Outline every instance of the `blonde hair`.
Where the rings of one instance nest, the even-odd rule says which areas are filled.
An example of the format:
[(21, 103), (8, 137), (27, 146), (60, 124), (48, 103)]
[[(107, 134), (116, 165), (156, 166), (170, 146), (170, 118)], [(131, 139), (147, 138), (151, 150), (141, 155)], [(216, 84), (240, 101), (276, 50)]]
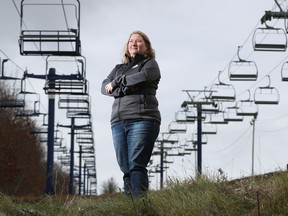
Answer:
[(143, 39), (147, 47), (147, 49), (144, 54), (144, 56), (153, 59), (155, 59), (155, 51), (152, 47), (150, 40), (147, 35), (143, 32), (139, 31), (133, 31), (130, 35), (124, 49), (124, 54), (122, 59), (122, 63), (127, 64), (130, 58), (131, 58), (128, 47), (129, 41), (132, 35), (135, 34), (140, 34)]

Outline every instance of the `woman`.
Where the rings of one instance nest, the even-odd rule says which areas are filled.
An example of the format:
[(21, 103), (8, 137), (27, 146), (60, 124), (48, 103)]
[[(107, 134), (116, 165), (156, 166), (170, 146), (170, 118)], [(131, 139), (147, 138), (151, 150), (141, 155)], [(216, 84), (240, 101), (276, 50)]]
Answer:
[(158, 102), (156, 98), (156, 92), (160, 78), (160, 72), (159, 67), (155, 59), (155, 52), (151, 45), (150, 41), (146, 34), (140, 31), (133, 31), (130, 35), (121, 64), (116, 65), (107, 78), (103, 81), (101, 91), (103, 94), (114, 97), (114, 102), (112, 108), (111, 121), (111, 125), (113, 140), (117, 161), (122, 172), (123, 172), (124, 190), (126, 194), (130, 194), (134, 196), (142, 196), (147, 194), (149, 182), (146, 168), (151, 156), (155, 141), (159, 133), (161, 118), (158, 108)]

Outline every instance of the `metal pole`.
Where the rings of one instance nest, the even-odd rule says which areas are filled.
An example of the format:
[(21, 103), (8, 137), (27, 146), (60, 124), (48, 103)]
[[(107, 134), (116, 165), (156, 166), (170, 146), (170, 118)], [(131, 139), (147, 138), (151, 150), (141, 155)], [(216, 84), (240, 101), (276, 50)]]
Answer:
[(82, 174), (81, 169), (82, 171), (82, 147), (80, 144), (79, 149), (80, 147), (79, 152), (79, 187), (78, 185), (79, 189), (79, 193), (78, 191), (79, 195), (81, 195), (81, 187), (82, 181), (81, 183)]
[(197, 164), (198, 172), (197, 174), (198, 176), (202, 174), (202, 106), (199, 102), (197, 105)]
[(54, 159), (54, 131), (55, 111), (55, 95), (53, 91), (54, 91), (55, 87), (55, 68), (50, 68), (48, 73), (49, 89), (51, 92), (48, 96), (48, 136), (47, 157), (47, 171), (46, 175), (47, 181), (45, 192), (46, 194), (51, 195), (55, 194), (54, 189), (53, 171)]
[(71, 119), (71, 139), (70, 156), (70, 167), (69, 190), (69, 194), (74, 194), (74, 131), (75, 119), (73, 116)]
[(86, 167), (86, 163), (84, 163), (84, 172), (83, 176), (84, 174), (83, 185), (83, 195), (86, 195), (86, 181), (87, 175), (86, 171), (87, 173)]
[(255, 125), (257, 116), (255, 114), (254, 117), (251, 122), (251, 123), (253, 126), (252, 142), (252, 168), (251, 175), (254, 176), (254, 156), (255, 140)]
[(161, 142), (161, 147), (160, 162), (160, 189), (164, 188), (163, 187), (163, 180), (164, 164), (164, 151), (163, 142)]

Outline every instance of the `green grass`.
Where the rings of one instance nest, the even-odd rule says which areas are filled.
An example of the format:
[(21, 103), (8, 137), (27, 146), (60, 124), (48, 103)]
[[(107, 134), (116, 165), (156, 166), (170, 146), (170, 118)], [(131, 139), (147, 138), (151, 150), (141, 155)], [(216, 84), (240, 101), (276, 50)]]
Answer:
[(9, 197), (4, 195), (0, 195), (0, 216), (42, 216), (46, 215), (57, 216), (100, 216), (137, 215), (191, 216), (219, 216), (232, 216), (245, 215), (254, 216), (288, 215), (288, 172), (277, 172), (264, 175), (230, 181), (217, 177), (204, 177), (197, 179), (188, 179), (184, 181), (170, 180), (166, 188), (159, 191), (149, 191), (147, 198), (132, 198), (119, 193), (115, 194), (88, 197), (70, 196), (64, 196), (22, 197)]

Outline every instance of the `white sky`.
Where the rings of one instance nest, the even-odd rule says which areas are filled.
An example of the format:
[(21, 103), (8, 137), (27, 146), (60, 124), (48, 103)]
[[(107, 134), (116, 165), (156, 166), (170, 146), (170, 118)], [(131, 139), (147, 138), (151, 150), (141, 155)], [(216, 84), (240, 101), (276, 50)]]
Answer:
[[(122, 174), (119, 169), (115, 158), (110, 128), (110, 115), (113, 99), (102, 95), (100, 89), (102, 81), (121, 59), (122, 51), (130, 33), (135, 30), (144, 31), (151, 39), (162, 74), (162, 78), (159, 85), (158, 96), (162, 118), (161, 132), (166, 132), (170, 122), (174, 120), (174, 115), (180, 108), (181, 103), (188, 98), (181, 90), (188, 89), (203, 90), (205, 86), (209, 86), (213, 83), (217, 83), (218, 72), (223, 71), (221, 81), (231, 84), (236, 88), (237, 98), (245, 98), (244, 92), (249, 89), (252, 93), (256, 87), (267, 86), (268, 82), (264, 77), (269, 74), (271, 78), (271, 85), (277, 88), (280, 93), (280, 103), (276, 106), (263, 105), (259, 107), (259, 115), (256, 123), (255, 146), (255, 174), (273, 171), (278, 168), (285, 169), (287, 164), (286, 153), (287, 149), (286, 136), (288, 129), (287, 117), (288, 112), (286, 108), (287, 100), (285, 93), (288, 87), (286, 82), (281, 82), (281, 63), (286, 57), (286, 52), (253, 52), (251, 35), (255, 27), (260, 27), (259, 21), (266, 10), (271, 10), (275, 2), (271, 0), (245, 0), (237, 1), (225, 0), (211, 1), (172, 0), (120, 1), (115, 0), (95, 1), (82, 0), (81, 5), (81, 32), (82, 54), (87, 60), (87, 74), (92, 102), (92, 111), (96, 153), (97, 174), (99, 193), (102, 182), (112, 177), (122, 186)], [(208, 137), (208, 145), (203, 146), (203, 171), (209, 173), (215, 173), (219, 167), (227, 174), (229, 179), (251, 174), (252, 142), (252, 128), (250, 124), (251, 117), (246, 117), (243, 122), (226, 125), (218, 127), (218, 133)], [(19, 52), (18, 41), (20, 29), (20, 18), (14, 6), (12, 1), (0, 1), (0, 48), (5, 54), (22, 68), (27, 68), (29, 73), (40, 74), (45, 74), (45, 59), (41, 57), (25, 56), (20, 56)], [(236, 60), (237, 47), (243, 45), (240, 55), (243, 59), (256, 61), (259, 72), (259, 76), (257, 82), (230, 82), (228, 78), (228, 65), (231, 60)], [(195, 158), (194, 154), (179, 158), (175, 158), (166, 175), (180, 178), (194, 175)], [(30, 79), (27, 88), (33, 88), (41, 94), (42, 112), (47, 111), (47, 96), (43, 92), (44, 81)], [(54, 14), (50, 17), (53, 24), (64, 23), (62, 14)], [(60, 111), (56, 109), (56, 122), (63, 124), (69, 123)], [(181, 135), (182, 140), (196, 130), (196, 124), (189, 127), (186, 135)], [(151, 179), (151, 188), (159, 188), (159, 177)], [(68, 131), (63, 130), (63, 134), (69, 143)], [(284, 28), (284, 23), (281, 19), (276, 25)], [(31, 20), (42, 27), (40, 19)], [(22, 76), (22, 71), (16, 70), (17, 76)], [(15, 0), (16, 6), (20, 7), (20, 0)], [(5, 58), (2, 52), (0, 58)]]

